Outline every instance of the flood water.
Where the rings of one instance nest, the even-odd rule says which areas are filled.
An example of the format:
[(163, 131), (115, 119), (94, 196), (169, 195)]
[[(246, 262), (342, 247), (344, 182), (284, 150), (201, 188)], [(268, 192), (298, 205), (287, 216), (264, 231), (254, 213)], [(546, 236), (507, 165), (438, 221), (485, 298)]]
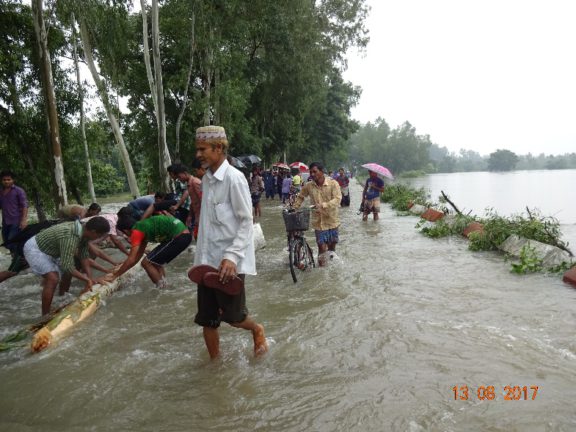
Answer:
[[(465, 238), (428, 239), (415, 230), (416, 216), (401, 217), (384, 204), (380, 221), (363, 223), (357, 213), (362, 187), (352, 184), (352, 207), (342, 210), (338, 257), (327, 267), (309, 272), (294, 285), (288, 268), (284, 228), (278, 202), (264, 202), (261, 223), (268, 246), (257, 252), (258, 276), (247, 279), (247, 303), (253, 317), (265, 326), (271, 351), (262, 359), (253, 359), (250, 333), (224, 325), (221, 329), (222, 359), (209, 362), (200, 329), (192, 322), (196, 308), (195, 287), (185, 278), (194, 252), (183, 253), (168, 268), (169, 289), (158, 292), (142, 273), (106, 302), (98, 312), (44, 352), (32, 356), (24, 349), (0, 354), (0, 428), (4, 431), (427, 431), (573, 431), (576, 427), (576, 344), (573, 332), (576, 324), (576, 290), (562, 282), (560, 276), (540, 274), (521, 276), (510, 273), (510, 264), (498, 253), (468, 251)], [(34, 320), (40, 312), (40, 289), (36, 277), (28, 273), (0, 284), (1, 337)], [(505, 400), (505, 386), (519, 386), (521, 400)], [(457, 204), (470, 209), (472, 205), (455, 196), (454, 187), (441, 187)], [(494, 385), (494, 399), (490, 399), (486, 387)], [(460, 400), (468, 386), (468, 400)], [(8, 265), (4, 256), (0, 265)]]

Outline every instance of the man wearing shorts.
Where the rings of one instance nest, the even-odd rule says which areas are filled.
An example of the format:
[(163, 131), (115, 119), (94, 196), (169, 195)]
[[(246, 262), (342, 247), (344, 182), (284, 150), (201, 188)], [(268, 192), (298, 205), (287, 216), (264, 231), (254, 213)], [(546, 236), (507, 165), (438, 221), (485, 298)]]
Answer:
[(159, 288), (166, 288), (164, 265), (170, 262), (190, 245), (192, 238), (191, 233), (181, 220), (171, 216), (161, 215), (154, 216), (138, 221), (129, 216), (120, 215), (116, 229), (127, 235), (130, 239), (131, 247), (129, 255), (120, 268), (98, 280), (104, 282), (111, 282), (133, 267), (143, 256), (148, 242), (159, 242), (160, 244), (149, 253), (142, 261), (142, 266), (154, 284)]
[(302, 204), (305, 198), (309, 196), (313, 210), (313, 219), (311, 224), (315, 231), (316, 240), (318, 247), (318, 262), (320, 266), (326, 265), (326, 251), (334, 251), (339, 240), (338, 233), (338, 228), (340, 224), (339, 217), (339, 210), (342, 197), (341, 191), (338, 182), (331, 178), (324, 175), (324, 166), (318, 162), (314, 162), (309, 166), (310, 177), (314, 180), (305, 183), (295, 201), (294, 207), (298, 209)]
[[(24, 246), (24, 256), (32, 272), (42, 277), (42, 315), (49, 313), (55, 290), (61, 278), (62, 273), (69, 273), (73, 276), (87, 283), (83, 292), (90, 290), (93, 283), (89, 261), (89, 254), (88, 245), (89, 241), (98, 239), (109, 232), (109, 223), (103, 217), (95, 217), (83, 225), (78, 221), (60, 223), (45, 229), (27, 241)], [(80, 259), (84, 273), (82, 273), (75, 268), (74, 259), (76, 253)]]
[(369, 171), (369, 177), (366, 181), (363, 193), (363, 206), (364, 210), (363, 215), (363, 221), (367, 221), (368, 215), (372, 212), (374, 220), (379, 220), (380, 202), (380, 195), (384, 190), (384, 183), (382, 179), (377, 176), (377, 172)]
[[(225, 284), (237, 276), (243, 280), (246, 274), (256, 275), (251, 198), (248, 183), (242, 172), (230, 165), (227, 160), (228, 142), (224, 128), (219, 126), (199, 127), (196, 132), (196, 156), (207, 170), (202, 180), (202, 200), (198, 239), (194, 262), (195, 266), (208, 265), (217, 269), (220, 282)], [(204, 340), (211, 360), (219, 357), (219, 327), (221, 322), (225, 322), (234, 327), (251, 331), (253, 338), (255, 355), (259, 356), (265, 353), (268, 349), (263, 326), (250, 318), (246, 305), (246, 296), (244, 286), (238, 294), (232, 295), (199, 283), (197, 290), (198, 311), (194, 321), (203, 328)]]

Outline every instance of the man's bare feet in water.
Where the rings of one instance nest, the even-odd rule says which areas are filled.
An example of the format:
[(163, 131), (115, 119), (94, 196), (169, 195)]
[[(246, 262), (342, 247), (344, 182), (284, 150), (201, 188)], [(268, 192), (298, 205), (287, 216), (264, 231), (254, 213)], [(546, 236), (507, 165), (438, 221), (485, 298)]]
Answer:
[(268, 347), (265, 336), (264, 328), (261, 324), (257, 324), (255, 330), (253, 330), (254, 350), (255, 356), (258, 357), (264, 355), (268, 351)]

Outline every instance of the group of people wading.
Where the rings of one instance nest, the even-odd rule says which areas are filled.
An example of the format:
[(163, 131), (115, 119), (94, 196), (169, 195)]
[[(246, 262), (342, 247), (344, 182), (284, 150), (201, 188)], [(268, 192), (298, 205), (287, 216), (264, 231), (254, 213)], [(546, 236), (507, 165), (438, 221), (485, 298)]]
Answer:
[[(244, 285), (245, 276), (257, 274), (253, 236), (253, 220), (260, 214), (259, 201), (254, 195), (263, 193), (265, 186), (260, 178), (249, 183), (244, 174), (228, 162), (228, 142), (224, 128), (217, 126), (204, 126), (196, 130), (196, 158), (192, 174), (181, 164), (172, 165), (168, 171), (176, 186), (176, 195), (168, 196), (159, 193), (133, 200), (116, 214), (100, 214), (100, 207), (94, 203), (88, 210), (73, 205), (62, 219), (27, 225), (28, 205), (24, 191), (14, 184), (14, 173), (2, 172), (2, 190), (0, 196), (3, 220), (2, 229), (4, 244), (12, 253), (12, 262), (8, 271), (0, 272), (0, 282), (15, 275), (27, 266), (42, 279), (42, 314), (50, 314), (53, 295), (60, 284), (60, 295), (67, 291), (71, 275), (85, 282), (84, 292), (90, 291), (94, 283), (111, 283), (139, 262), (155, 285), (160, 288), (166, 287), (165, 266), (189, 246), (194, 237), (197, 241), (193, 267), (189, 273), (190, 279), (197, 283), (197, 312), (194, 321), (202, 327), (205, 344), (212, 360), (220, 355), (218, 328), (222, 322), (252, 332), (255, 356), (260, 356), (269, 350), (263, 327), (249, 316)], [(342, 189), (348, 190), (348, 178), (334, 179), (324, 173), (322, 163), (314, 162), (309, 167), (310, 181), (301, 183), (293, 205), (297, 209), (309, 198), (313, 215), (312, 223), (320, 257), (335, 249), (338, 242), (339, 212), (340, 205), (350, 205), (343, 200)], [(364, 189), (364, 199), (377, 220), (378, 207), (372, 195), (383, 188), (371, 175)], [(106, 255), (96, 245), (107, 237), (127, 255), (123, 261), (116, 261)], [(115, 267), (105, 268), (95, 262), (94, 257), (101, 257)], [(121, 235), (128, 237), (131, 248), (127, 250), (119, 239)], [(104, 276), (94, 280), (92, 267), (103, 272)], [(152, 251), (145, 253), (150, 242), (159, 243)], [(320, 266), (326, 262), (319, 258)]]

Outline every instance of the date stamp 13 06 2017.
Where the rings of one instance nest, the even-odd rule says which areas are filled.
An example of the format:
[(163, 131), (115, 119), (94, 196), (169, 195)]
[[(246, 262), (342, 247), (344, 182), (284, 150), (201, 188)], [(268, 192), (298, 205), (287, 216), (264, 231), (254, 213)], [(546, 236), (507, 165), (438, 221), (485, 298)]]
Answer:
[[(533, 385), (529, 386), (517, 386), (507, 385), (502, 387), (498, 387), (491, 385), (474, 387), (470, 387), (466, 385), (457, 385), (452, 387), (453, 395), (454, 400), (501, 400), (508, 401), (531, 400), (536, 400), (540, 386)], [(500, 391), (496, 391), (497, 387)]]

